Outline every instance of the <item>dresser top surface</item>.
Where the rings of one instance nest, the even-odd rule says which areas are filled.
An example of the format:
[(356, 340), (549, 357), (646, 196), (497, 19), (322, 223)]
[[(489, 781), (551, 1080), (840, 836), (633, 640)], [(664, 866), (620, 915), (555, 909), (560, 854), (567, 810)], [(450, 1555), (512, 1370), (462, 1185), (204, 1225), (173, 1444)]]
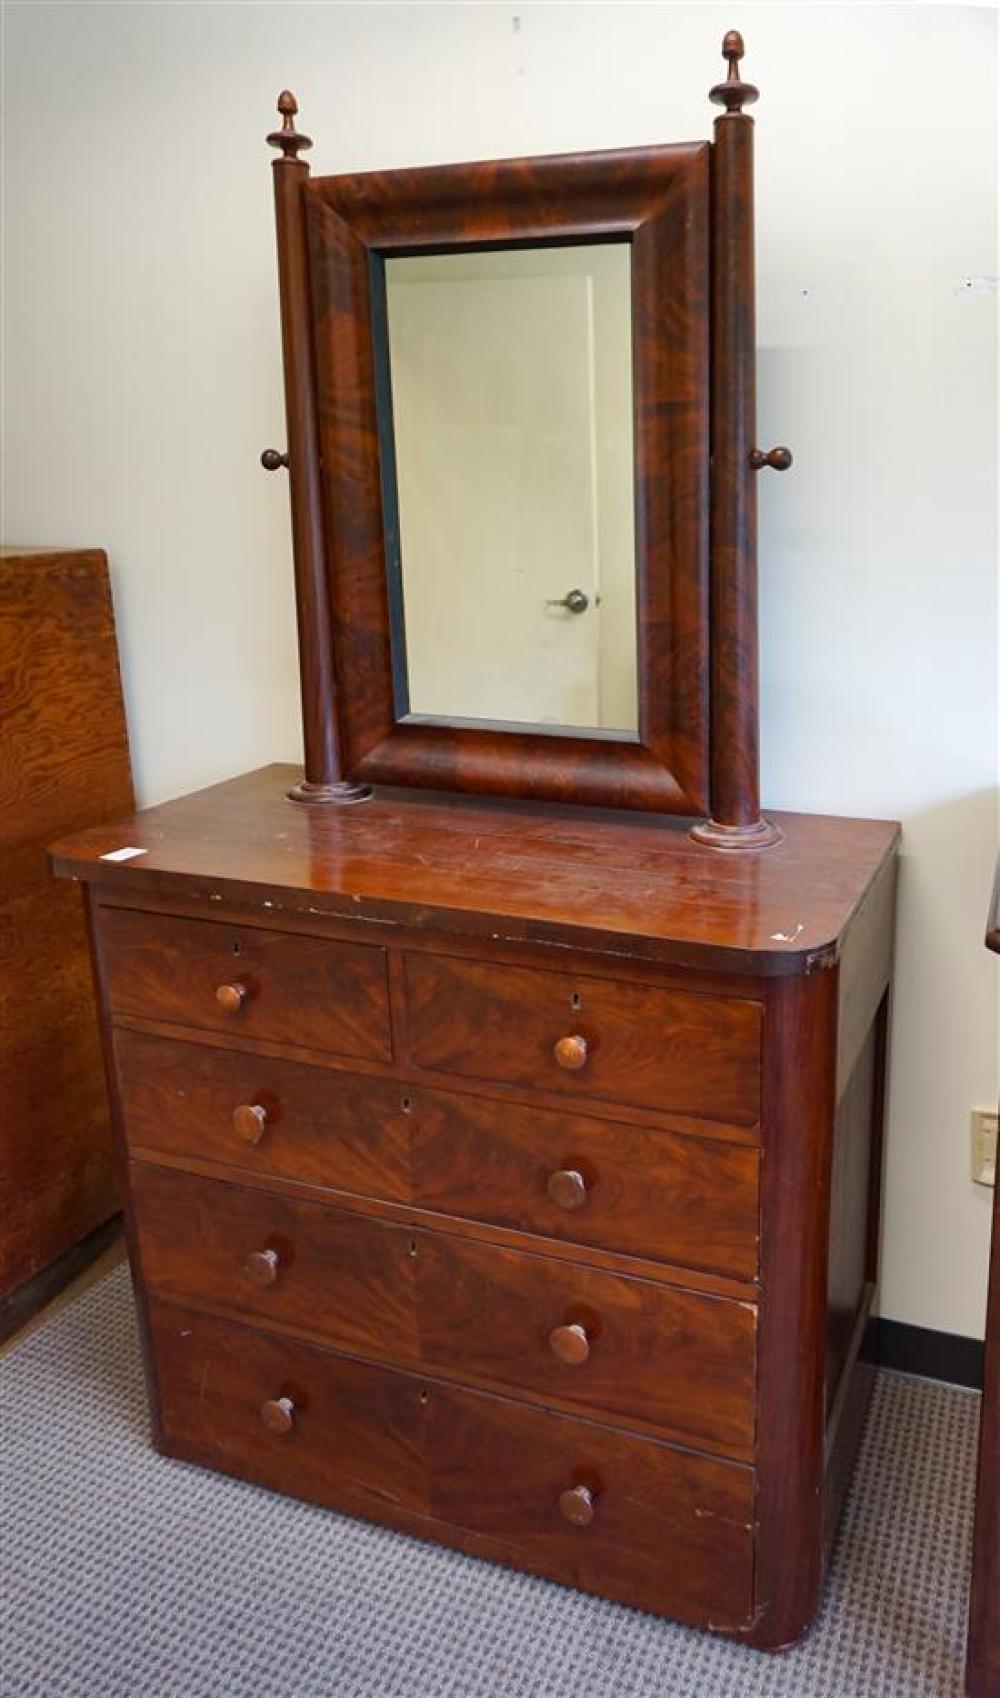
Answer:
[[(301, 805), (286, 796), (299, 770), (273, 765), (68, 838), (52, 850), (55, 871), (140, 900), (143, 893), (265, 906), (274, 918), (284, 910), (522, 941), (553, 942), (626, 954), (654, 953), (679, 963), (771, 974), (798, 973), (834, 954), (868, 886), (899, 841), (895, 822), (793, 814), (775, 814), (785, 841), (767, 850), (717, 851), (693, 843), (683, 822), (633, 814), (394, 791), (348, 807)], [(129, 848), (142, 854), (106, 859)]]

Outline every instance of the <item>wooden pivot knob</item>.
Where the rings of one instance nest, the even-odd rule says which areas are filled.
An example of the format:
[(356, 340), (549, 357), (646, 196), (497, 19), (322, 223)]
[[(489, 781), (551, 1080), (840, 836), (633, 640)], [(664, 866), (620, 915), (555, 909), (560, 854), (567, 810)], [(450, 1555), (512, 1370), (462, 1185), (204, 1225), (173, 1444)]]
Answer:
[(560, 1494), (558, 1502), (559, 1510), (564, 1519), (576, 1526), (583, 1527), (589, 1526), (593, 1522), (595, 1511), (595, 1501), (593, 1492), (585, 1485), (579, 1485), (565, 1490)]
[(750, 453), (750, 466), (755, 470), (767, 468), (779, 471), (784, 471), (790, 468), (793, 462), (793, 456), (791, 450), (784, 446), (777, 446), (766, 452), (759, 449), (752, 449)]
[(586, 1203), (588, 1194), (586, 1183), (582, 1174), (577, 1169), (561, 1169), (550, 1174), (547, 1181), (547, 1191), (550, 1199), (563, 1209), (570, 1211), (578, 1209)]
[(232, 1125), (237, 1134), (251, 1146), (257, 1146), (268, 1127), (268, 1114), (265, 1106), (254, 1104), (241, 1104), (234, 1109), (232, 1116)]
[(294, 1425), (294, 1404), (291, 1398), (283, 1397), (278, 1399), (265, 1401), (260, 1407), (260, 1417), (265, 1427), (274, 1434), (284, 1435), (290, 1432)]
[(555, 1328), (549, 1335), (550, 1348), (560, 1361), (567, 1365), (581, 1365), (588, 1360), (590, 1353), (590, 1340), (584, 1327), (576, 1323)]
[(272, 1249), (251, 1252), (244, 1258), (243, 1267), (245, 1274), (255, 1283), (261, 1286), (270, 1286), (276, 1282), (280, 1265), (280, 1258), (277, 1252)]
[(589, 1050), (587, 1039), (579, 1035), (568, 1035), (559, 1039), (554, 1046), (554, 1054), (557, 1064), (565, 1070), (574, 1071), (580, 1070), (587, 1062)]
[(226, 983), (218, 986), (215, 993), (215, 998), (220, 1009), (229, 1014), (238, 1014), (244, 1006), (248, 995), (247, 987), (240, 983)]

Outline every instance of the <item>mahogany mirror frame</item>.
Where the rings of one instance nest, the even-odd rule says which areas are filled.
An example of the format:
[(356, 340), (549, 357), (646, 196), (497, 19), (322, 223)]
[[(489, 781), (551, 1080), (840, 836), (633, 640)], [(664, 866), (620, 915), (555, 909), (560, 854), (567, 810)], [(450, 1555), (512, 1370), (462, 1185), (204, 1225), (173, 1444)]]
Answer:
[[(263, 464), (290, 470), (305, 753), (305, 779), (291, 794), (301, 802), (363, 801), (377, 784), (644, 810), (698, 818), (693, 835), (712, 847), (763, 848), (780, 836), (760, 814), (758, 793), (755, 473), (766, 464), (782, 470), (792, 456), (754, 448), (752, 122), (742, 109), (757, 93), (738, 76), (743, 41), (732, 31), (722, 46), (730, 74), (710, 95), (723, 107), (712, 142), (314, 178), (298, 154), (312, 143), (293, 126), (297, 103), (288, 92), (278, 98), (283, 127), (267, 138), (280, 152), (274, 164), (289, 452), (266, 451)], [(396, 718), (376, 367), (373, 266), (394, 255), (613, 240), (631, 244), (638, 702), (638, 737), (554, 733)]]

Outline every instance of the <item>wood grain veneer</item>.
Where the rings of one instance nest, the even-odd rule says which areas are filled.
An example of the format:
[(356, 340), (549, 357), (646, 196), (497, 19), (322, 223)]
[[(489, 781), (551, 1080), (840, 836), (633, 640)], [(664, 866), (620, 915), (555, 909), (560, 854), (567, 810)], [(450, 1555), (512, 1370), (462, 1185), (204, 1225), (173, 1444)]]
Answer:
[[(121, 1029), (114, 1040), (118, 1075), (131, 1147), (153, 1157), (165, 1155), (217, 1161), (234, 1170), (250, 1167), (258, 1175), (293, 1178), (321, 1187), (407, 1201), (412, 1191), (410, 1114), (401, 1106), (406, 1091), (393, 1081), (328, 1071), (243, 1049), (233, 1051)], [(247, 1107), (261, 1109), (264, 1123), (255, 1127), (253, 1144), (234, 1124), (234, 1114)]]
[[(583, 1098), (590, 1096), (754, 1126), (760, 1117), (761, 1006), (753, 1001), (676, 993), (579, 975), (549, 973), (426, 956), (405, 956), (408, 1052), (415, 1062), (459, 1076), (492, 1078)], [(559, 1049), (571, 1045), (568, 1059)]]
[[(130, 1159), (127, 1210), (156, 1440), (165, 1451), (773, 1649), (792, 1643), (811, 1623), (866, 1395), (857, 1357), (877, 1275), (882, 1123), (898, 827), (888, 822), (759, 815), (755, 476), (792, 458), (754, 443), (752, 132), (739, 33), (727, 33), (714, 143), (309, 180), (293, 95), (281, 94), (275, 181), (289, 444), (263, 461), (290, 474), (306, 771), (273, 766), (59, 845), (56, 870), (86, 883), (110, 1087), (122, 1159)], [(385, 255), (458, 245), (599, 239), (632, 244), (640, 734), (633, 742), (396, 721), (393, 695), (371, 303)], [(142, 852), (122, 864), (102, 858), (125, 843)]]
[(214, 922), (203, 923), (120, 909), (104, 919), (104, 943), (110, 998), (115, 1016), (134, 1015), (236, 1033), (242, 1037), (298, 1042), (340, 1054), (388, 1058), (391, 1052), (385, 955), (378, 947), (295, 937)]
[[(196, 1311), (158, 1302), (153, 1305), (151, 1337), (164, 1382), (161, 1447), (169, 1453), (545, 1575), (571, 1580), (582, 1588), (697, 1623), (710, 1615), (719, 1631), (744, 1631), (752, 1615), (753, 1475), (749, 1469), (621, 1432), (270, 1337)], [(558, 1510), (561, 1492), (583, 1484), (593, 1493), (596, 1511), (589, 1527), (573, 1527)], [(293, 1404), (292, 1425), (284, 1434), (272, 1432), (260, 1418), (262, 1403), (283, 1396)]]
[[(231, 1051), (120, 1029), (114, 1041), (130, 1145), (145, 1156), (220, 1163), (237, 1179), (243, 1173), (390, 1200), (625, 1254), (752, 1279), (757, 1267), (759, 1154), (724, 1143), (507, 1101), (453, 1094), (373, 1077), (343, 1075), (245, 1050)], [(571, 1183), (570, 1207), (549, 1188), (558, 1174), (578, 1174), (582, 1200)], [(257, 1106), (264, 1118), (252, 1124), (253, 1143), (233, 1125), (234, 1113)]]
[[(854, 912), (878, 870), (895, 856), (900, 830), (893, 822), (775, 813), (785, 840), (764, 855), (707, 853), (675, 822), (590, 810), (389, 792), (359, 807), (312, 810), (289, 807), (286, 794), (299, 769), (276, 764), (69, 839), (53, 848), (55, 869), (122, 895), (189, 897), (205, 910), (224, 901), (252, 906), (259, 924), (284, 913), (348, 919), (370, 936), (386, 923), (478, 940), (566, 945), (626, 961), (650, 959), (707, 972), (794, 976), (835, 963)], [(145, 849), (142, 858), (115, 866), (100, 855), (127, 843)]]
[[(708, 146), (693, 145), (311, 179), (303, 188), (315, 337), (324, 523), (337, 687), (337, 716), (345, 772), (357, 781), (615, 805), (692, 815), (708, 806)], [(382, 493), (370, 303), (371, 267), (388, 255), (473, 243), (613, 239), (630, 242), (636, 355), (634, 363), (639, 719), (638, 740), (613, 743), (590, 736), (534, 735), (397, 720), (393, 700)]]
[[(856, 1359), (877, 1271), (880, 1144), (897, 827), (785, 816), (783, 843), (762, 857), (708, 857), (679, 826), (558, 808), (383, 797), (354, 810), (303, 810), (284, 797), (286, 771), (274, 768), (78, 838), (58, 850), (60, 865), (88, 881), (120, 1139), (132, 1153), (129, 1213), (140, 1300), (161, 1315), (181, 1304), (220, 1358), (220, 1402), (194, 1400), (180, 1339), (154, 1325), (148, 1357), (157, 1439), (167, 1450), (776, 1648), (794, 1641), (811, 1622), (866, 1392)], [(365, 1460), (361, 1391), (344, 1396), (346, 1473), (303, 1413), (313, 1360), (372, 1389), (371, 1415), (389, 1429)], [(211, 992), (234, 937), (266, 980), (266, 1027), (220, 1010)], [(725, 1481), (745, 1507), (700, 1525), (704, 1482)], [(552, 1045), (573, 1033), (586, 1040), (583, 1067), (560, 1067)], [(137, 862), (107, 863), (99, 855), (124, 840), (149, 849)], [(329, 1049), (342, 1001), (357, 1055)], [(416, 1384), (418, 1429), (393, 1425), (411, 1392)], [(663, 1540), (654, 1541), (651, 1504), (662, 1505)], [(271, 1365), (249, 1388), (256, 1356)]]
[[(553, 1406), (603, 1412), (629, 1423), (714, 1442), (746, 1455), (753, 1437), (755, 1310), (749, 1306), (582, 1266), (365, 1218), (359, 1215), (139, 1163), (131, 1171), (143, 1265), (151, 1290), (328, 1343), (348, 1353), (440, 1373), (542, 1399)], [(587, 1333), (590, 1349), (568, 1368), (550, 1342), (556, 1329), (577, 1325)], [(267, 1278), (246, 1260), (264, 1253), (273, 1258)]]
[(0, 1336), (21, 1321), (79, 1267), (74, 1248), (93, 1235), (94, 1246), (104, 1243), (98, 1231), (119, 1208), (86, 937), (79, 901), (67, 887), (52, 886), (44, 850), (54, 835), (121, 814), (132, 806), (129, 760), (106, 555), (97, 550), (6, 550), (0, 551), (0, 713), (3, 743), (0, 764), (0, 1097)]

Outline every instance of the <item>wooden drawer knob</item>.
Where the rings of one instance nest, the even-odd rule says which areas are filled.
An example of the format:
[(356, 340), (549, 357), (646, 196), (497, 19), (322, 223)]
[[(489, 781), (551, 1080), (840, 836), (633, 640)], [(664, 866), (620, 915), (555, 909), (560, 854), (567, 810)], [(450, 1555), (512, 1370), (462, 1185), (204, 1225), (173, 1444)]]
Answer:
[(588, 1360), (590, 1352), (590, 1342), (587, 1332), (581, 1324), (571, 1324), (555, 1328), (549, 1335), (549, 1344), (554, 1354), (566, 1365), (581, 1365)]
[(218, 986), (215, 993), (215, 998), (218, 1005), (223, 1011), (229, 1014), (237, 1014), (242, 1010), (246, 1002), (248, 995), (247, 987), (240, 983), (226, 983)]
[(588, 1194), (585, 1179), (577, 1169), (562, 1169), (551, 1173), (547, 1181), (547, 1191), (550, 1199), (563, 1209), (570, 1211), (578, 1209), (586, 1203)]
[(565, 1519), (573, 1525), (583, 1527), (588, 1526), (593, 1522), (595, 1511), (595, 1501), (593, 1492), (584, 1484), (565, 1490), (561, 1493), (558, 1502), (560, 1512)]
[(294, 1425), (294, 1404), (291, 1398), (284, 1397), (274, 1400), (268, 1400), (261, 1405), (260, 1416), (264, 1425), (270, 1432), (280, 1435), (284, 1435), (290, 1432)]
[(561, 1037), (554, 1046), (554, 1054), (557, 1064), (566, 1070), (575, 1071), (583, 1068), (588, 1058), (589, 1046), (586, 1038), (575, 1034)]
[(232, 1116), (232, 1124), (237, 1134), (249, 1144), (255, 1146), (260, 1142), (268, 1125), (268, 1114), (266, 1108), (259, 1104), (241, 1104), (234, 1109)]
[(262, 1286), (270, 1286), (276, 1282), (280, 1265), (280, 1257), (275, 1249), (266, 1249), (249, 1253), (244, 1259), (243, 1268), (246, 1275), (255, 1283)]

